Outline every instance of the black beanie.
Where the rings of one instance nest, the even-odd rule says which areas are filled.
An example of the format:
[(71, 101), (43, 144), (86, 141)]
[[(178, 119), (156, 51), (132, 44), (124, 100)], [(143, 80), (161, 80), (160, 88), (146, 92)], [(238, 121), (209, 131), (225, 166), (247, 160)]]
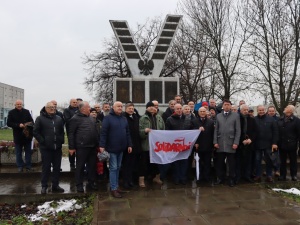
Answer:
[(146, 108), (153, 106), (154, 106), (154, 103), (151, 101), (146, 104)]

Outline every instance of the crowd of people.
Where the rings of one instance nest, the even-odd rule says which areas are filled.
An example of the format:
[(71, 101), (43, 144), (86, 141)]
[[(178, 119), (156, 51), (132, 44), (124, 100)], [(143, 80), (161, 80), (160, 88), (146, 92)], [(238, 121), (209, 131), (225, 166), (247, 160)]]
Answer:
[[(97, 179), (109, 178), (112, 197), (121, 198), (123, 192), (119, 185), (121, 179), (123, 188), (129, 189), (137, 185), (143, 188), (150, 182), (162, 184), (170, 178), (176, 184), (186, 185), (193, 170), (193, 153), (198, 153), (200, 160), (200, 176), (198, 182), (212, 182), (216, 185), (227, 183), (231, 188), (241, 182), (261, 182), (264, 173), (262, 169), (262, 160), (265, 161), (266, 182), (272, 182), (275, 176), (281, 181), (287, 181), (287, 158), (291, 164), (289, 165), (291, 180), (297, 181), (297, 154), (300, 137), (300, 119), (294, 115), (295, 109), (294, 105), (288, 105), (284, 110), (283, 116), (278, 117), (274, 106), (266, 107), (262, 105), (257, 106), (257, 116), (254, 112), (242, 99), (236, 107), (228, 100), (224, 100), (221, 104), (217, 105), (214, 99), (202, 103), (199, 109), (195, 110), (195, 104), (192, 100), (186, 104), (182, 104), (181, 96), (177, 95), (169, 103), (168, 108), (164, 111), (160, 110), (158, 101), (154, 100), (147, 103), (145, 112), (142, 116), (134, 107), (134, 103), (130, 102), (126, 103), (123, 112), (123, 103), (118, 101), (114, 102), (111, 108), (108, 103), (91, 105), (81, 99), (71, 99), (69, 107), (62, 112), (57, 111), (57, 102), (53, 100), (45, 104), (34, 122), (28, 110), (23, 108), (23, 103), (20, 99), (15, 102), (15, 108), (9, 112), (7, 125), (13, 128), (13, 133), (16, 152), (16, 163), (20, 174), (24, 169), (29, 172), (33, 170), (31, 166), (31, 143), (33, 136), (38, 141), (42, 159), (41, 193), (46, 194), (48, 190), (48, 182), (52, 167), (52, 192), (65, 192), (59, 185), (59, 177), (61, 169), (62, 147), (66, 131), (68, 139), (70, 169), (74, 172), (77, 192), (84, 192), (84, 180), (87, 176), (86, 189), (97, 190)], [(150, 163), (149, 148), (149, 133), (153, 130), (192, 130), (197, 128), (201, 131), (193, 148), (193, 152), (188, 159), (178, 160), (172, 163), (160, 164)], [(97, 154), (109, 152), (108, 163), (99, 160)], [(25, 153), (25, 163), (22, 158), (23, 148)], [(216, 173), (212, 173), (212, 164)]]

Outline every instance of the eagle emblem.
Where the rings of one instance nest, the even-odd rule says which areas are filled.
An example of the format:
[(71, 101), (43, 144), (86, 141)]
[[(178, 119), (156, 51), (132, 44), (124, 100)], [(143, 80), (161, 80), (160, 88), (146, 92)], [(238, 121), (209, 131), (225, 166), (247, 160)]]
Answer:
[(146, 76), (150, 74), (151, 76), (152, 72), (153, 68), (154, 68), (154, 64), (152, 60), (148, 60), (148, 58), (146, 58), (143, 60), (140, 59), (138, 63), (138, 67), (140, 70), (140, 74), (146, 75)]

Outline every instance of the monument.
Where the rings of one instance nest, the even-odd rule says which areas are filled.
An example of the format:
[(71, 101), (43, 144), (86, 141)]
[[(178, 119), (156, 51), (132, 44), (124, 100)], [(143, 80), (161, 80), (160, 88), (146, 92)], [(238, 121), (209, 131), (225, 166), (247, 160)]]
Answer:
[(160, 106), (167, 106), (169, 100), (173, 99), (175, 95), (179, 93), (179, 77), (159, 77), (167, 56), (170, 47), (182, 17), (181, 15), (167, 15), (165, 20), (158, 35), (157, 40), (150, 55), (149, 59), (142, 57), (140, 52), (134, 41), (133, 37), (128, 25), (127, 21), (121, 20), (110, 20), (110, 23), (114, 32), (120, 47), (125, 57), (126, 62), (131, 72), (132, 76), (131, 78), (116, 78), (114, 81), (114, 101), (120, 101), (124, 103), (130, 101), (132, 101), (138, 109), (142, 108), (144, 111), (146, 102), (156, 99), (160, 104)]

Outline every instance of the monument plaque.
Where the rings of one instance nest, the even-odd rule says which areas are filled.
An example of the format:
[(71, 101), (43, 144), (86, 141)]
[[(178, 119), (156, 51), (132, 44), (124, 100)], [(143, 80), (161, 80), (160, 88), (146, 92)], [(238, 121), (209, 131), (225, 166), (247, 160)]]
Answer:
[(145, 103), (145, 81), (132, 81), (132, 102), (137, 103)]
[(127, 81), (117, 80), (116, 83), (116, 101), (127, 102), (130, 100), (130, 96), (129, 92), (130, 88), (130, 84), (129, 81)]
[(178, 88), (177, 86), (177, 82), (170, 81), (166, 81), (165, 84), (165, 102), (166, 104), (169, 100), (174, 99), (174, 97), (177, 93)]
[(150, 81), (150, 99), (155, 100), (156, 100), (160, 103), (164, 102), (163, 101), (162, 94), (163, 94), (162, 89), (162, 81)]

